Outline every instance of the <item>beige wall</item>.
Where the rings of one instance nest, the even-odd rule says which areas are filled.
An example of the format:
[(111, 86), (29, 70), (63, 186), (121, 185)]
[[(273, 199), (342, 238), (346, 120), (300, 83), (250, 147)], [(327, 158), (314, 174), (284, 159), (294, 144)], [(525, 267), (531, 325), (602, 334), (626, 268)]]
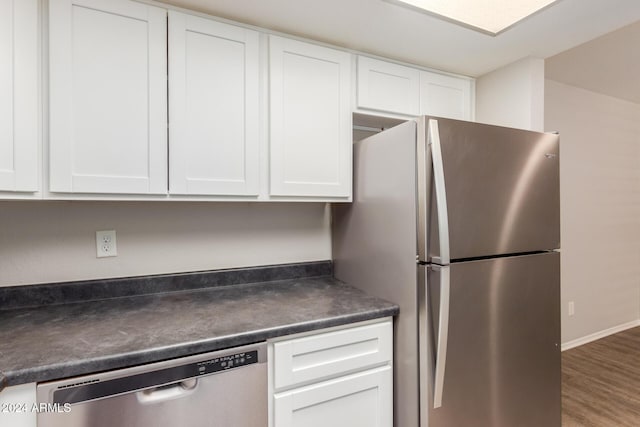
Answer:
[[(566, 343), (640, 319), (640, 105), (553, 81), (547, 79), (545, 94), (545, 125), (547, 130), (560, 131), (562, 275), (562, 342)], [(568, 301), (575, 301), (575, 315), (570, 318), (567, 313)]]
[[(329, 214), (324, 203), (205, 203), (139, 202), (20, 202), (0, 202), (0, 286), (193, 271), (331, 259)], [(116, 229), (118, 256), (113, 258), (96, 258), (95, 230)]]
[(476, 122), (540, 131), (544, 129), (544, 60), (530, 57), (521, 60), (479, 77), (476, 81)]

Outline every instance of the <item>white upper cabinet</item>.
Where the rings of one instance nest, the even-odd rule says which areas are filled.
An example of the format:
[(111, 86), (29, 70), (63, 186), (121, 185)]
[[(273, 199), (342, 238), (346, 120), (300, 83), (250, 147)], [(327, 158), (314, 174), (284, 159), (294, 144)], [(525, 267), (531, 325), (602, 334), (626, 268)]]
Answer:
[(167, 38), (167, 18), (165, 9), (126, 0), (51, 0), (49, 28), (50, 76), (50, 190), (54, 192), (141, 194), (162, 194), (167, 192)]
[(464, 120), (472, 120), (472, 81), (469, 79), (424, 71), (420, 72), (420, 101), (421, 99), (420, 112), (421, 115), (429, 115)]
[(415, 116), (419, 115), (420, 89), (420, 70), (388, 62), (378, 60), (362, 56), (357, 56), (357, 107), (361, 108)]
[[(43, 135), (46, 172), (43, 198), (78, 198), (160, 200), (350, 201), (352, 197), (352, 111), (403, 119), (424, 114), (473, 120), (473, 80), (419, 69), (298, 40), (262, 33), (254, 29), (154, 6), (154, 2), (127, 0), (48, 0), (48, 95), (48, 134)], [(40, 184), (39, 28), (38, 7), (42, 0), (0, 0), (0, 165), (0, 197), (37, 197)]]
[(322, 198), (341, 198), (345, 201), (351, 197), (352, 144), (352, 131), (350, 102), (351, 58), (349, 53), (298, 41), (270, 35), (269, 43), (270, 99), (270, 195), (275, 196), (300, 196)]
[(39, 190), (39, 163), (38, 156), (39, 138), (38, 43), (38, 0), (0, 0), (0, 191), (34, 192)]
[(258, 196), (259, 187), (259, 32), (177, 12), (169, 11), (169, 147), (170, 193), (186, 195), (217, 195)]

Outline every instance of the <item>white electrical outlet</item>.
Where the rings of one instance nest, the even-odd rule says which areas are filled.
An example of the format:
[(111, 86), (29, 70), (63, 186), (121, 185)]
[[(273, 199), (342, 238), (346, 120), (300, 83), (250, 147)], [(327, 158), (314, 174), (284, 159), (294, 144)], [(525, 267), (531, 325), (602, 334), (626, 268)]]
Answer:
[(574, 301), (569, 301), (568, 304), (568, 316), (573, 316), (575, 313), (575, 306)]
[(96, 244), (97, 256), (98, 258), (105, 257), (112, 257), (117, 256), (116, 235), (116, 230), (106, 230), (104, 231), (96, 231)]

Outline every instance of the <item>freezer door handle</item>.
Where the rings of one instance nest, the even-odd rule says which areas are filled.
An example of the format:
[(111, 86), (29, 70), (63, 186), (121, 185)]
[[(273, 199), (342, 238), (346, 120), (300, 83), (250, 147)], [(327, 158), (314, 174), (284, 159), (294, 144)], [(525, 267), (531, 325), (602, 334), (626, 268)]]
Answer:
[(438, 332), (436, 346), (433, 397), (434, 395), (434, 408), (438, 408), (442, 406), (442, 401), (444, 386), (444, 381), (447, 357), (448, 330), (449, 322), (450, 286), (450, 266), (437, 267), (440, 271), (440, 280), (439, 287), (440, 294)]
[(434, 119), (429, 119), (428, 124), (428, 144), (431, 145), (431, 155), (433, 167), (433, 174), (438, 223), (439, 251), (439, 258), (436, 262), (442, 265), (448, 265), (450, 261), (449, 232), (447, 202), (443, 161), (440, 138), (439, 134), (438, 121)]

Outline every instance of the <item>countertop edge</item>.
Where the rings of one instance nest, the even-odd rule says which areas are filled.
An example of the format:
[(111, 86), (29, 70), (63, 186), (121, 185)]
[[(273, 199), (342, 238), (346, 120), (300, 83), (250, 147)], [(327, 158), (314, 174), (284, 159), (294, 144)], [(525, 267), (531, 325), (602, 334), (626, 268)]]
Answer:
[(177, 345), (115, 355), (70, 363), (42, 366), (21, 370), (0, 372), (0, 393), (6, 387), (35, 382), (42, 382), (83, 375), (88, 375), (101, 372), (171, 359), (264, 341), (273, 338), (350, 324), (364, 321), (396, 316), (399, 312), (399, 307), (389, 302), (389, 307), (299, 323), (295, 323), (264, 329), (255, 330), (237, 334), (192, 342), (187, 342)]

